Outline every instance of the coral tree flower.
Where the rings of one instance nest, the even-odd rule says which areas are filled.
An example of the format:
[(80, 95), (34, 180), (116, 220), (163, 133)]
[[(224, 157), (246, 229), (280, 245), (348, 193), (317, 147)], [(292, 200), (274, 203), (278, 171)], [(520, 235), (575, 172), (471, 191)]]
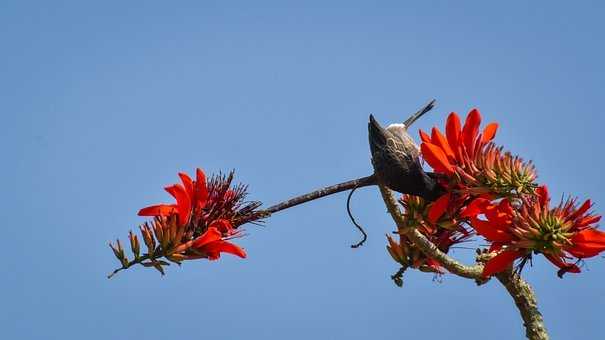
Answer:
[(233, 174), (213, 176), (209, 181), (201, 169), (197, 169), (195, 180), (185, 173), (178, 173), (182, 183), (170, 185), (164, 189), (177, 201), (172, 204), (161, 204), (145, 207), (137, 213), (141, 216), (150, 216), (154, 219), (140, 226), (141, 234), (148, 253), (141, 254), (139, 238), (131, 232), (129, 237), (134, 257), (133, 261), (128, 260), (119, 239), (115, 246), (110, 243), (111, 248), (122, 265), (116, 272), (136, 264), (140, 264), (146, 267), (153, 267), (164, 274), (163, 267), (170, 264), (163, 259), (179, 264), (183, 261), (205, 258), (211, 260), (220, 258), (221, 253), (228, 253), (242, 258), (246, 258), (246, 252), (230, 240), (241, 236), (240, 226), (248, 222), (259, 221), (264, 215), (262, 211), (255, 210), (262, 204), (254, 201), (250, 202), (245, 201), (247, 186), (239, 184), (232, 187)]
[(205, 174), (199, 167), (196, 171), (196, 179), (194, 182), (186, 173), (179, 173), (179, 177), (181, 178), (182, 184), (174, 184), (164, 189), (177, 200), (176, 204), (162, 204), (150, 206), (142, 209), (138, 212), (138, 216), (169, 216), (177, 213), (179, 225), (183, 225), (188, 224), (193, 211), (198, 212), (206, 206), (208, 195)]
[[(140, 210), (138, 214), (142, 216), (169, 217), (176, 216), (180, 227), (186, 227), (192, 234), (201, 233), (198, 237), (178, 245), (173, 249), (185, 259), (206, 258), (213, 260), (218, 259), (221, 252), (229, 253), (245, 258), (246, 254), (244, 250), (235, 244), (228, 242), (225, 238), (232, 238), (240, 234), (233, 226), (232, 221), (225, 218), (212, 218), (217, 216), (211, 213), (221, 209), (232, 210), (237, 206), (234, 201), (240, 201), (242, 194), (228, 188), (231, 176), (226, 184), (220, 181), (214, 180), (210, 193), (204, 172), (197, 168), (195, 181), (185, 173), (179, 173), (182, 184), (174, 184), (164, 189), (176, 199), (176, 204), (162, 204), (150, 206)], [(236, 211), (222, 211), (228, 215), (237, 215)], [(174, 240), (173, 243), (180, 243), (182, 240)]]
[(446, 126), (446, 136), (444, 136), (438, 128), (434, 127), (430, 136), (423, 132), (421, 134), (422, 143), (421, 148), (422, 155), (435, 171), (446, 174), (451, 174), (458, 171), (456, 168), (465, 168), (470, 169), (475, 155), (486, 144), (494, 138), (498, 127), (497, 123), (490, 123), (479, 135), (479, 129), (481, 121), (481, 117), (480, 113), (476, 108), (469, 112), (463, 127), (461, 125), (459, 116), (453, 112), (448, 116)]
[(461, 125), (459, 116), (453, 112), (447, 118), (445, 136), (436, 126), (432, 129), (430, 137), (426, 132), (420, 131), (422, 156), (435, 172), (445, 177), (441, 184), (449, 190), (456, 190), (457, 192), (476, 195), (488, 193), (497, 196), (505, 196), (512, 192), (531, 193), (536, 186), (534, 182), (536, 178), (534, 166), (530, 163), (526, 163), (520, 158), (503, 151), (492, 143), (498, 128), (498, 123), (489, 123), (480, 134), (481, 117), (480, 113), (476, 108), (468, 113), (464, 125)]
[(600, 220), (601, 216), (590, 213), (591, 201), (588, 200), (578, 207), (575, 199), (569, 199), (553, 208), (549, 208), (550, 198), (546, 186), (540, 186), (535, 197), (526, 197), (518, 207), (511, 205), (508, 199), (504, 199), (496, 205), (485, 201), (481, 202), (483, 213), (486, 219), (473, 218), (472, 224), (476, 232), (492, 242), (492, 250), (501, 250), (498, 254), (487, 262), (483, 272), (484, 276), (489, 276), (508, 268), (517, 258), (528, 258), (532, 253), (541, 253), (551, 262), (560, 268), (559, 277), (568, 272), (579, 273), (580, 269), (576, 264), (567, 261), (575, 258), (579, 260), (596, 256), (605, 250), (605, 233), (597, 229), (596, 223)]
[(201, 257), (206, 257), (213, 261), (220, 257), (220, 253), (225, 252), (238, 256), (242, 258), (246, 258), (246, 254), (244, 250), (238, 246), (223, 239), (223, 233), (215, 227), (210, 227), (205, 233), (193, 241), (191, 247), (195, 252), (199, 253)]
[[(406, 224), (406, 228), (410, 227), (415, 228), (437, 246), (439, 250), (447, 253), (451, 247), (459, 243), (464, 242), (472, 235), (462, 224), (462, 220), (457, 220), (451, 217), (447, 211), (446, 212), (449, 202), (449, 195), (445, 195), (440, 199), (435, 202), (428, 202), (419, 197), (411, 195), (403, 195), (399, 201), (404, 208), (404, 219)], [(416, 268), (425, 272), (432, 272), (438, 274), (444, 274), (445, 272), (441, 264), (436, 260), (427, 256), (421, 251), (409, 240), (405, 234), (406, 230), (398, 230), (399, 236), (399, 243), (390, 236), (387, 236), (388, 243), (387, 250), (394, 260), (399, 263), (405, 268), (409, 267)]]
[(420, 130), (422, 156), (433, 169), (445, 193), (434, 202), (428, 204), (427, 222), (441, 229), (464, 222), (491, 243), (490, 251), (496, 255), (486, 262), (483, 274), (487, 277), (508, 268), (518, 259), (522, 259), (520, 269), (533, 253), (540, 253), (559, 268), (559, 277), (568, 272), (581, 272), (576, 261), (598, 255), (605, 250), (605, 233), (596, 229), (600, 216), (588, 213), (592, 203), (588, 200), (578, 207), (575, 200), (569, 199), (554, 208), (549, 207), (550, 198), (546, 186), (538, 187), (534, 165), (504, 150), (492, 143), (498, 128), (498, 123), (490, 123), (481, 130), (481, 116), (478, 110), (474, 109), (469, 112), (463, 126), (456, 112), (448, 116), (444, 135), (439, 129), (433, 128), (430, 135)]

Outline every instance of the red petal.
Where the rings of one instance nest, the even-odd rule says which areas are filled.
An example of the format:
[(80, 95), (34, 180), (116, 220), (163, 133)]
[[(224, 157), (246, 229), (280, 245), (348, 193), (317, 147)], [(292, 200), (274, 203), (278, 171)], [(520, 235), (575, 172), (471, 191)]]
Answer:
[(435, 145), (430, 143), (421, 143), (421, 151), (424, 158), (435, 171), (443, 173), (450, 174), (454, 172), (453, 166), (449, 162), (445, 154), (442, 149)]
[(589, 210), (592, 205), (590, 198), (589, 200), (588, 198), (576, 212), (577, 215), (580, 216), (582, 215)]
[(575, 234), (572, 238), (572, 242), (586, 242), (597, 243), (605, 245), (605, 232), (595, 229), (586, 229), (582, 231)]
[(438, 146), (443, 150), (447, 157), (451, 160), (455, 160), (456, 158), (446, 138), (437, 128), (433, 128), (431, 137), (432, 143)]
[(567, 220), (573, 220), (581, 216), (587, 212), (590, 208), (592, 205), (590, 198), (589, 200), (587, 200), (573, 213), (567, 217)]
[(244, 250), (240, 247), (232, 243), (223, 240), (219, 240), (209, 244), (205, 247), (204, 251), (211, 254), (214, 253), (229, 253), (237, 256), (241, 258), (246, 258), (246, 254)]
[(430, 136), (423, 131), (421, 130), (419, 130), (419, 133), (421, 141), (424, 142), (430, 143), (431, 141), (431, 140)]
[(225, 219), (219, 219), (210, 223), (209, 228), (214, 228), (218, 229), (221, 233), (226, 234), (233, 230), (233, 226), (231, 222)]
[(208, 193), (206, 181), (206, 177), (203, 171), (199, 167), (196, 171), (195, 191), (196, 203), (197, 208), (203, 208), (206, 204), (208, 197)]
[(138, 216), (168, 216), (172, 214), (177, 212), (176, 205), (175, 205), (159, 204), (161, 205), (156, 205), (143, 208), (138, 212)]
[(177, 201), (179, 221), (180, 225), (188, 224), (191, 211), (191, 201), (189, 196), (186, 190), (182, 186), (178, 184), (173, 185), (165, 188), (165, 190), (171, 194)]
[(213, 252), (208, 252), (206, 251), (207, 258), (212, 261), (216, 260), (220, 258), (220, 252), (215, 251)]
[(213, 242), (215, 242), (222, 239), (222, 235), (218, 229), (214, 228), (208, 228), (208, 230), (203, 234), (199, 237), (194, 240), (192, 246), (192, 247), (202, 251), (204, 251), (202, 248)]
[(581, 231), (575, 234), (571, 239), (573, 246), (566, 251), (579, 258), (586, 258), (595, 256), (604, 251), (605, 251), (605, 232), (595, 229), (590, 228)]
[(190, 198), (194, 198), (193, 187), (193, 180), (187, 174), (183, 172), (179, 172), (179, 177), (180, 177), (184, 187), (185, 187), (185, 191), (187, 191), (187, 196), (188, 194)]
[(446, 128), (446, 134), (448, 142), (451, 148), (456, 152), (459, 146), (459, 142), (461, 131), (461, 125), (460, 120), (458, 116), (455, 112), (451, 112), (447, 119)]
[(502, 271), (506, 269), (518, 258), (522, 257), (525, 254), (521, 251), (504, 250), (500, 253), (488, 261), (485, 265), (483, 271), (483, 276), (488, 277), (492, 275)]
[(484, 237), (488, 240), (494, 242), (504, 242), (502, 243), (510, 242), (513, 236), (506, 231), (506, 226), (498, 226), (490, 222), (481, 220), (474, 218), (472, 221), (471, 225), (476, 232), (480, 235)]
[(482, 198), (477, 198), (470, 202), (464, 210), (460, 215), (461, 219), (462, 218), (476, 217), (478, 215), (483, 214), (487, 206), (490, 205), (490, 201), (486, 199)]
[(574, 226), (577, 229), (581, 229), (586, 227), (592, 224), (594, 224), (600, 221), (601, 217), (600, 215), (590, 215), (578, 221)]
[(536, 193), (538, 197), (539, 201), (541, 207), (546, 208), (548, 208), (548, 204), (550, 200), (549, 194), (547, 186), (543, 185), (541, 186), (540, 186), (536, 189)]
[(484, 128), (482, 135), (482, 143), (484, 144), (492, 140), (495, 136), (498, 128), (498, 124), (494, 122), (489, 124)]
[(495, 242), (491, 244), (488, 251), (491, 252), (498, 252), (502, 249), (504, 245), (501, 243)]
[(429, 210), (428, 215), (428, 220), (433, 224), (444, 214), (448, 207), (450, 200), (450, 193), (443, 195), (433, 202)]
[(570, 248), (566, 250), (572, 255), (580, 259), (589, 258), (599, 255), (604, 249), (601, 247), (577, 247), (573, 248)]
[(564, 274), (568, 272), (575, 273), (580, 273), (581, 271), (579, 267), (577, 265), (564, 262), (560, 257), (556, 257), (552, 255), (548, 254), (544, 254), (547, 259), (552, 263), (561, 269), (562, 270), (559, 270), (557, 274), (561, 279)]
[(469, 155), (473, 155), (473, 151), (476, 137), (477, 137), (481, 120), (481, 115), (477, 109), (473, 109), (468, 113), (462, 132), (462, 140), (466, 148)]

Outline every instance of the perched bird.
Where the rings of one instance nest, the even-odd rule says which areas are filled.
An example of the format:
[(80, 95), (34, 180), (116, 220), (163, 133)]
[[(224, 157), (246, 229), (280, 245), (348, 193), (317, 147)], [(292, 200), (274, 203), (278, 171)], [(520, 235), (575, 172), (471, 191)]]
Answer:
[(411, 116), (401, 124), (392, 124), (384, 129), (371, 114), (368, 125), (370, 147), (375, 174), (387, 187), (397, 192), (419, 196), (430, 201), (435, 200), (441, 193), (442, 189), (434, 178), (424, 171), (420, 162), (418, 147), (407, 132), (408, 128), (419, 118), (434, 107), (435, 100), (432, 100), (420, 110)]

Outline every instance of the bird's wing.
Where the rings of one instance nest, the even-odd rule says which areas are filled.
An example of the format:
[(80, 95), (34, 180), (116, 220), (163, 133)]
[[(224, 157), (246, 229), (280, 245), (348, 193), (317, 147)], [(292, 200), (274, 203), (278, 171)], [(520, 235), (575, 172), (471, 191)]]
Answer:
[(414, 161), (418, 156), (418, 152), (413, 145), (407, 145), (402, 138), (381, 127), (371, 114), (368, 126), (369, 140), (373, 161), (375, 166), (389, 165), (390, 170), (406, 171), (413, 165)]

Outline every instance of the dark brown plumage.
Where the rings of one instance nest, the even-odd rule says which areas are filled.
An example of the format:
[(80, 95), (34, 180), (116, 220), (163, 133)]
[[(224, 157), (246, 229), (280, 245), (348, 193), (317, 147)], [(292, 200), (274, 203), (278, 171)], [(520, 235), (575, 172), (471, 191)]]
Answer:
[(435, 101), (431, 101), (427, 106), (406, 120), (404, 124), (393, 124), (385, 129), (370, 114), (368, 126), (370, 148), (372, 156), (372, 161), (375, 171), (375, 175), (383, 181), (386, 186), (397, 192), (419, 196), (431, 201), (435, 200), (441, 194), (441, 189), (435, 180), (423, 170), (420, 162), (418, 148), (407, 132), (407, 128), (416, 120), (433, 107)]

